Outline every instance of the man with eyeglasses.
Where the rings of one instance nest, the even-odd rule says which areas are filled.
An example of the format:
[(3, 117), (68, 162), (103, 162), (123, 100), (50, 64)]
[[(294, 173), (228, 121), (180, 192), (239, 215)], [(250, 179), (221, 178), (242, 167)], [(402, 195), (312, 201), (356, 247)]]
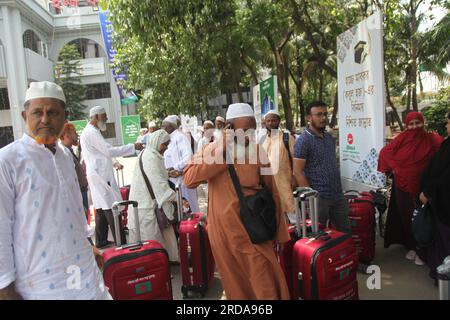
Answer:
[(339, 171), (337, 164), (335, 146), (335, 142), (331, 134), (326, 131), (326, 127), (328, 123), (327, 105), (321, 101), (314, 101), (307, 106), (306, 114), (309, 125), (296, 141), (294, 152), (294, 175), (297, 180), (298, 185), (302, 187), (311, 187), (319, 192), (319, 202), (318, 207), (319, 222), (324, 226), (329, 219), (334, 227), (339, 231), (347, 233), (351, 233), (350, 223), (348, 218), (349, 210), (347, 201), (343, 195)]

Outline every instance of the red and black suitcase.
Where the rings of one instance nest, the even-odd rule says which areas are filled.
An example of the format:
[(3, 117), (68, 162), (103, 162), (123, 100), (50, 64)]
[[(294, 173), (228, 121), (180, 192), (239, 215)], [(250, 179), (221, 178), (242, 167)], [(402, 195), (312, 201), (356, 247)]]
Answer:
[(376, 222), (375, 213), (376, 215), (375, 206), (372, 194), (368, 192), (360, 192), (351, 190), (344, 193), (348, 201), (350, 210), (349, 214), (349, 218), (352, 230), (352, 236), (356, 246), (359, 258), (359, 261), (365, 264), (370, 264), (373, 260), (375, 256)]
[[(295, 195), (296, 202), (297, 220), (301, 220), (302, 238), (295, 243), (292, 254), (292, 275), (293, 299), (320, 300), (355, 300), (359, 299), (358, 290), (357, 275), (358, 259), (355, 246), (351, 236), (331, 229), (319, 229), (317, 222), (317, 192), (309, 188), (299, 188)], [(313, 232), (308, 234), (305, 216), (306, 206), (305, 201), (308, 201), (313, 224)], [(297, 223), (297, 228), (300, 229), (300, 223)]]
[[(182, 279), (182, 289), (183, 298), (187, 298), (190, 292), (194, 292), (198, 294), (203, 298), (206, 294), (208, 289), (211, 285), (214, 276), (215, 264), (210, 245), (207, 230), (206, 214), (200, 213), (192, 213), (189, 218), (182, 220), (182, 212), (178, 211), (180, 221), (179, 232), (179, 244), (180, 260)], [(180, 188), (176, 187), (178, 208), (182, 208), (181, 201), (182, 197)]]
[(118, 243), (116, 247), (108, 249), (103, 253), (104, 263), (103, 275), (105, 284), (114, 300), (173, 300), (170, 269), (167, 251), (156, 241), (151, 240), (145, 241), (141, 241), (137, 209), (138, 203), (134, 201), (126, 201), (113, 203), (113, 211), (116, 234), (116, 239), (121, 240), (118, 230), (119, 206), (132, 204), (136, 223), (136, 235), (139, 242), (123, 246)]

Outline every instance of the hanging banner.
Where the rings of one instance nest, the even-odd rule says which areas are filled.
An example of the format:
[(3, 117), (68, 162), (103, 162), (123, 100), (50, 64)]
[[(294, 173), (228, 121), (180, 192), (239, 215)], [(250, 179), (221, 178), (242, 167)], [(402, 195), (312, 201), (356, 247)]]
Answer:
[(378, 172), (377, 169), (379, 152), (384, 145), (385, 133), (385, 97), (383, 47), (383, 33), (382, 14), (379, 11), (337, 37), (338, 63), (339, 120), (340, 169), (342, 178), (358, 184), (362, 184), (377, 188), (385, 186), (385, 175)]
[(278, 97), (277, 78), (276, 76), (272, 76), (265, 80), (260, 82), (259, 87), (259, 100), (261, 108), (261, 117), (263, 118), (268, 111), (273, 110), (278, 111)]
[(73, 124), (78, 135), (80, 136), (85, 127), (87, 126), (88, 122), (87, 120), (80, 120), (76, 121), (69, 121), (69, 123)]
[(253, 103), (254, 103), (253, 107), (257, 124), (257, 128), (260, 129), (261, 127), (262, 116), (261, 115), (260, 93), (260, 87), (261, 86), (257, 85), (253, 87)]
[(132, 143), (132, 144), (136, 143), (137, 140), (140, 134), (141, 125), (140, 122), (140, 116), (138, 115), (133, 115), (129, 116), (122, 116), (121, 119), (121, 128), (122, 132), (123, 142), (124, 145)]
[[(112, 24), (108, 19), (108, 11), (99, 11), (100, 26), (105, 48), (108, 58), (109, 63), (111, 66), (114, 62), (114, 58), (117, 52), (113, 47), (113, 28)], [(118, 85), (118, 81), (121, 80), (125, 81), (129, 78), (123, 73), (116, 73), (115, 68), (112, 68), (112, 74), (117, 86), (122, 104), (125, 102), (125, 104), (129, 104), (127, 98), (124, 93), (122, 88)]]
[(181, 125), (183, 129), (184, 130), (188, 130), (191, 132), (192, 136), (195, 136), (196, 134), (196, 130), (198, 125), (198, 121), (196, 116), (181, 115)]

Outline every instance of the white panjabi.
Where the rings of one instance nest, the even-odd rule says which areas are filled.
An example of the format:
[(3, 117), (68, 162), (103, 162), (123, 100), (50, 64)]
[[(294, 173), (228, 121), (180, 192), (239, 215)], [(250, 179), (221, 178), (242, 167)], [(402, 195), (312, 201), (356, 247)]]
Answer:
[(58, 85), (52, 82), (46, 81), (40, 82), (31, 82), (29, 87), (26, 92), (25, 97), (25, 103), (33, 99), (42, 98), (52, 98), (57, 99), (65, 103), (66, 99), (62, 88)]

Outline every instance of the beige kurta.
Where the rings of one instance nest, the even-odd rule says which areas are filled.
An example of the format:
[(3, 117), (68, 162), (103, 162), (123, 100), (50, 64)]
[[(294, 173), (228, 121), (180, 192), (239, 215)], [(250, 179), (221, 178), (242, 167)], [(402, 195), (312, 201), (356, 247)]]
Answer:
[[(274, 177), (280, 196), (282, 209), (284, 213), (293, 213), (295, 210), (291, 181), (293, 173), (291, 161), (283, 140), (283, 132), (279, 130), (279, 134), (275, 135), (267, 136), (263, 144), (263, 146), (267, 153), (271, 164), (275, 172)], [(289, 146), (292, 158), (294, 154), (294, 148), (295, 140), (289, 133)]]
[[(222, 282), (227, 298), (232, 300), (261, 299), (289, 299), (289, 293), (283, 272), (276, 258), (272, 240), (258, 245), (252, 244), (239, 216), (239, 201), (227, 168), (226, 164), (207, 164), (198, 160), (203, 154), (214, 153), (217, 148), (217, 143), (211, 143), (204, 148), (202, 152), (197, 153), (184, 170), (184, 181), (187, 187), (193, 188), (206, 181), (209, 187), (208, 218), (208, 234), (215, 260), (222, 278)], [(278, 194), (274, 180), (272, 176), (259, 176), (261, 165), (237, 164), (235, 166), (245, 197), (255, 194), (260, 187), (261, 180), (272, 193), (277, 206), (277, 220), (279, 224), (276, 239), (277, 243), (285, 243), (289, 238), (287, 227), (282, 213)]]

